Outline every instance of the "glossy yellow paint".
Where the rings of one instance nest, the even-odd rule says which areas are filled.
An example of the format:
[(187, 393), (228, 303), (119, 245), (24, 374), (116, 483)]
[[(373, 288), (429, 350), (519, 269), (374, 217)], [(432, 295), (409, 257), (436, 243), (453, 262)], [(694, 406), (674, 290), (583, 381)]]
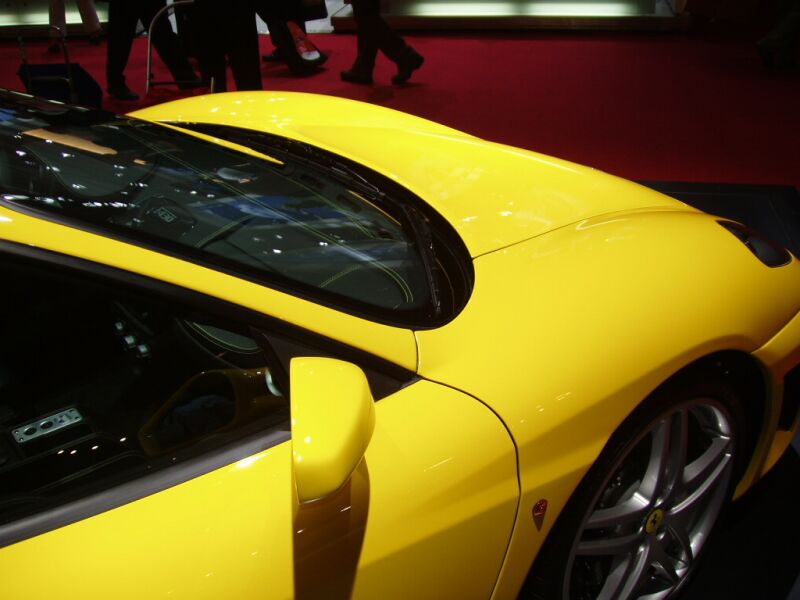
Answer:
[[(155, 121), (222, 123), (285, 135), (335, 151), (378, 170), (419, 194), (454, 225), (474, 258), (475, 289), (463, 313), (441, 329), (413, 332), (375, 324), (198, 266), (0, 208), (0, 238), (96, 261), (219, 297), (312, 330), (413, 370), (425, 378), (376, 403), (374, 433), (356, 474), (359, 502), (368, 499), (357, 574), (347, 582), (355, 598), (515, 598), (533, 559), (568, 498), (619, 423), (659, 384), (693, 360), (724, 349), (754, 354), (773, 381), (770, 421), (739, 492), (755, 480), (787, 444), (787, 435), (773, 435), (783, 372), (800, 358), (800, 262), (769, 270), (711, 217), (636, 185), (549, 157), (488, 143), (417, 117), (342, 99), (277, 92), (228, 94), (188, 99), (139, 111), (134, 116)], [(0, 550), (0, 597), (33, 597), (26, 583), (36, 579), (39, 598), (163, 597), (212, 598), (284, 598), (292, 594), (292, 518), (299, 514), (293, 492), (291, 443), (286, 444), (126, 506)], [(538, 500), (548, 499), (549, 510), (537, 527), (530, 513)], [(60, 576), (42, 583), (40, 563), (44, 555)], [(102, 574), (86, 587), (86, 563)]]
[(335, 124), (357, 129), (374, 127), (381, 128), (386, 127), (465, 137), (472, 137), (467, 134), (432, 121), (376, 105), (333, 96), (282, 91), (260, 91), (256, 92), (234, 92), (191, 97), (148, 107), (131, 112), (130, 116), (152, 121), (222, 123), (250, 129), (278, 132), (282, 130), (299, 132), (306, 127)]
[(438, 600), (442, 598), (488, 598), (494, 585), (513, 525), (519, 491), (516, 470), (515, 448), (505, 428), (492, 412), (473, 398), (426, 381), (420, 381), (376, 403), (376, 426), (365, 459), (369, 470), (370, 504), (366, 533), (353, 594), (354, 600)]
[(258, 311), (278, 316), (281, 320), (304, 327), (310, 327), (316, 332), (384, 358), (411, 370), (416, 368), (416, 344), (412, 333), (403, 329), (379, 324), (352, 316), (260, 285), (132, 245), (32, 217), (0, 207), (0, 239), (6, 240), (88, 260), (157, 279), (234, 303)]
[(291, 427), (293, 450), (293, 465), (299, 502), (307, 502), (324, 498), (344, 485), (363, 457), (373, 433), (375, 423), (374, 402), (365, 373), (354, 364), (334, 359), (318, 357), (301, 357), (292, 359), (290, 370), (292, 395), (291, 410)]
[(196, 479), (99, 515), (1, 549), (0, 554), (0, 598), (82, 600), (139, 600), (143, 598), (185, 600), (233, 598), (254, 598), (287, 599), (293, 597), (292, 566), (292, 523), (290, 446), (287, 442)]
[(599, 173), (587, 167), (520, 149), (487, 142), (419, 118), (392, 110), (339, 98), (287, 92), (243, 92), (191, 98), (137, 111), (132, 116), (153, 121), (194, 122), (225, 124), (278, 134), (308, 142), (350, 158), (385, 174), (417, 194), (447, 219), (458, 231), (472, 256), (477, 256), (595, 215), (618, 211), (651, 208), (694, 210), (677, 201), (631, 182)]
[[(0, 598), (86, 600), (160, 598), (215, 600), (222, 598), (282, 599), (293, 596), (292, 523), (293, 506), (291, 442), (285, 442), (257, 455), (124, 506), (31, 539), (0, 549)], [(514, 522), (518, 492), (514, 446), (504, 426), (488, 408), (460, 392), (422, 380), (376, 403), (375, 430), (364, 461), (368, 469), (369, 501), (365, 534), (352, 598), (364, 600), (457, 597), (489, 597), (495, 582)]]
[(750, 476), (752, 480), (771, 469), (790, 445), (800, 426), (800, 421), (796, 419), (790, 432), (776, 431), (783, 398), (783, 378), (789, 370), (800, 362), (800, 313), (798, 313), (782, 330), (763, 346), (753, 353), (771, 373), (774, 381), (771, 391), (772, 400), (766, 426), (759, 441), (758, 456), (763, 457), (763, 463), (752, 464)]
[[(514, 598), (535, 554), (571, 493), (619, 423), (660, 383), (692, 361), (719, 350), (755, 351), (800, 310), (800, 265), (796, 260), (786, 267), (771, 269), (762, 264), (733, 236), (717, 224), (713, 217), (700, 213), (659, 211), (612, 215), (585, 221), (476, 259), (474, 293), (459, 318), (439, 329), (418, 332), (421, 375), (470, 392), (494, 408), (510, 429), (519, 449), (522, 496), (519, 518), (495, 598)], [(550, 508), (540, 531), (530, 517), (533, 505), (541, 498), (548, 499)], [(506, 350), (501, 361), (496, 360), (498, 347)]]

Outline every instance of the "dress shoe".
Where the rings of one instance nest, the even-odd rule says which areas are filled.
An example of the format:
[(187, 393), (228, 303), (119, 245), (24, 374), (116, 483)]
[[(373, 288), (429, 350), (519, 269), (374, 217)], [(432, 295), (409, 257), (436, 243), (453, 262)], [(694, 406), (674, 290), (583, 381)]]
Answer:
[(261, 57), (263, 62), (283, 62), (284, 58), (278, 49), (276, 48), (271, 54), (265, 54)]
[(111, 88), (108, 91), (109, 95), (116, 99), (120, 100), (129, 101), (136, 101), (140, 99), (139, 95), (134, 92), (124, 84), (123, 85)]
[(292, 21), (288, 21), (287, 26), (292, 36), (296, 51), (301, 60), (312, 65), (319, 65), (323, 63), (327, 60), (327, 56), (323, 54), (307, 36), (301, 27), (296, 23)]
[(316, 52), (311, 59), (305, 58), (299, 54), (286, 58), (280, 50), (276, 49), (273, 53), (262, 55), (262, 61), (272, 63), (285, 62), (293, 74), (299, 76), (305, 76), (317, 73), (322, 70), (318, 68), (328, 60), (328, 55), (318, 50)]
[(414, 70), (419, 69), (422, 65), (425, 58), (409, 46), (404, 58), (397, 63), (398, 69), (397, 74), (392, 77), (392, 82), (396, 84), (404, 84), (409, 80)]
[(373, 82), (372, 73), (354, 68), (349, 69), (351, 70), (342, 71), (340, 74), (341, 79), (346, 82), (358, 84), (371, 85)]
[(313, 64), (308, 64), (304, 61), (298, 60), (289, 62), (288, 61), (287, 65), (291, 74), (297, 77), (307, 77), (324, 71), (325, 70)]

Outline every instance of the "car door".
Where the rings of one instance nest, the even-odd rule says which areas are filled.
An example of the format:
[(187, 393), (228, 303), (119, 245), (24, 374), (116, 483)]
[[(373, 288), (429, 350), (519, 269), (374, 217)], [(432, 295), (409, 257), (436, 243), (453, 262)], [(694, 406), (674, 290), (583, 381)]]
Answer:
[[(516, 514), (518, 492), (514, 446), (503, 424), (480, 401), (315, 335), (195, 293), (150, 279), (70, 261), (46, 260), (5, 251), (0, 262), (7, 285), (2, 300), (3, 333), (0, 348), (0, 519), (0, 596), (6, 598), (252, 598), (326, 597), (386, 598), (489, 597), (500, 568)], [(293, 357), (326, 356), (359, 364), (375, 397), (375, 427), (362, 462), (336, 494), (316, 502), (297, 502), (288, 395), (297, 383), (286, 378)], [(326, 381), (312, 381), (311, 390), (324, 397)]]

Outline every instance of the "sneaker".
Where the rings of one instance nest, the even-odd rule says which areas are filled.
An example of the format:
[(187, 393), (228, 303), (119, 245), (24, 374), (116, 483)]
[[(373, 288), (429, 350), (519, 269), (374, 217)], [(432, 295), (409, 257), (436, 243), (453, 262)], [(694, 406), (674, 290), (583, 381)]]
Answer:
[(293, 38), (296, 49), (301, 58), (305, 61), (311, 62), (315, 64), (321, 64), (320, 61), (324, 62), (323, 55), (319, 50), (306, 36), (306, 35), (297, 23), (289, 21), (287, 25)]

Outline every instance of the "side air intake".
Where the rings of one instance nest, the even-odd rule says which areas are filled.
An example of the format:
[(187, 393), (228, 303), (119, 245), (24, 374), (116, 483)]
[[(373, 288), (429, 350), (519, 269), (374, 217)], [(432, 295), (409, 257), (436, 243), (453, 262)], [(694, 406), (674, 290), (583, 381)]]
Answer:
[(791, 263), (791, 255), (789, 251), (779, 244), (769, 239), (756, 231), (738, 223), (730, 221), (717, 221), (721, 226), (730, 232), (742, 242), (761, 262), (770, 267), (779, 267)]

